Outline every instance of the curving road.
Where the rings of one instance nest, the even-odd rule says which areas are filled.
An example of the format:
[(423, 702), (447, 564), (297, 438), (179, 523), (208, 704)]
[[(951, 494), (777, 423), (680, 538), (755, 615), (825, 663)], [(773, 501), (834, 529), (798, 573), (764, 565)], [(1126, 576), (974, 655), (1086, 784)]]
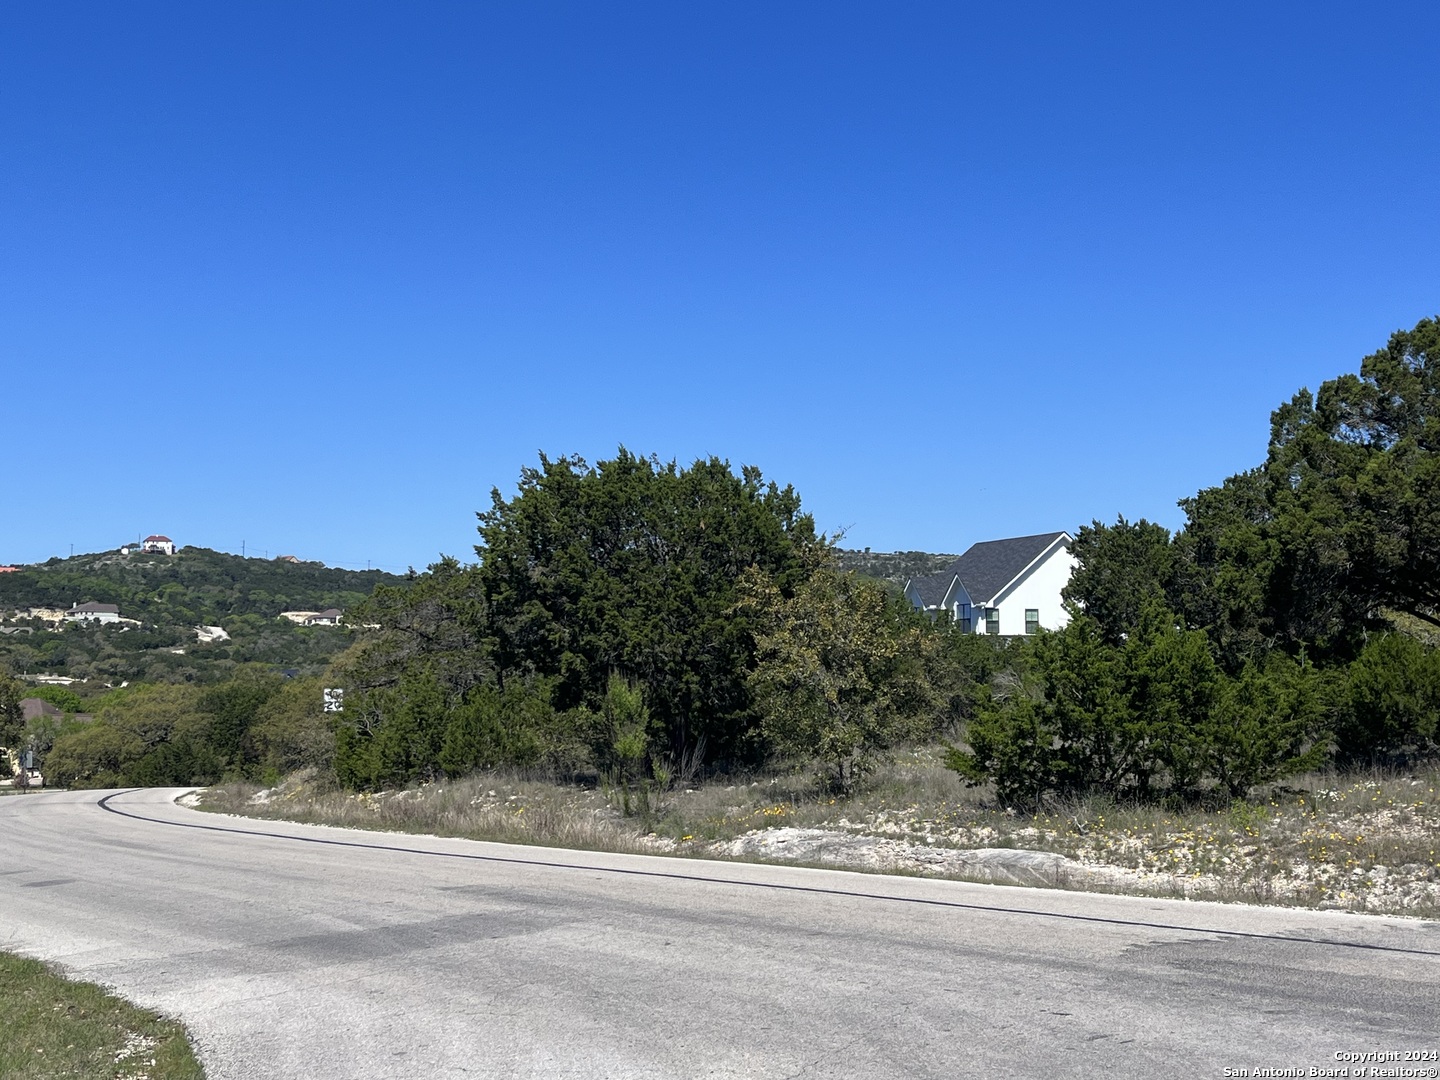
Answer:
[(800, 869), (528, 848), (217, 817), (176, 806), (177, 790), (32, 794), (0, 798), (0, 947), (44, 958), (187, 1022), (212, 1079), (422, 1077), (1224, 1077), (1226, 1069), (1337, 1067), (1336, 1052), (1437, 1050), (1440, 1028), (1440, 924), (1330, 913), (1125, 898)]

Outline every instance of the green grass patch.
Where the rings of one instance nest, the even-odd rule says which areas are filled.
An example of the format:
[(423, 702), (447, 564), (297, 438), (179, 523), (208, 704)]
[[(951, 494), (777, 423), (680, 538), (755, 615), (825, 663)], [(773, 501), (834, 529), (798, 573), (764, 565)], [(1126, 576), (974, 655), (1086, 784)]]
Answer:
[(29, 1080), (103, 1080), (203, 1080), (204, 1075), (181, 1024), (121, 1000), (96, 985), (66, 980), (41, 962), (0, 952), (0, 1077), (23, 1077)]

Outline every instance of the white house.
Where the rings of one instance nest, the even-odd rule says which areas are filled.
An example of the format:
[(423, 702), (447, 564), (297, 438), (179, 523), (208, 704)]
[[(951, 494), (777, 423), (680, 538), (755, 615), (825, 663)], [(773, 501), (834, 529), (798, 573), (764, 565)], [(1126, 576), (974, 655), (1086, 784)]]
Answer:
[(963, 632), (1008, 636), (1032, 634), (1041, 628), (1060, 629), (1069, 621), (1060, 595), (1077, 563), (1069, 550), (1074, 538), (1065, 531), (976, 543), (942, 573), (909, 579), (904, 593), (915, 607), (928, 612), (947, 612)]
[(175, 555), (175, 543), (169, 538), (159, 534), (146, 537), (141, 546), (142, 553), (162, 553), (168, 555)]
[(332, 608), (321, 611), (285, 611), (280, 613), (279, 617), (303, 626), (330, 625), (339, 625), (343, 614), (341, 610)]
[(78, 603), (64, 613), (64, 619), (69, 622), (83, 622), (116, 623), (121, 621), (118, 605), (95, 603), (91, 602), (83, 604)]

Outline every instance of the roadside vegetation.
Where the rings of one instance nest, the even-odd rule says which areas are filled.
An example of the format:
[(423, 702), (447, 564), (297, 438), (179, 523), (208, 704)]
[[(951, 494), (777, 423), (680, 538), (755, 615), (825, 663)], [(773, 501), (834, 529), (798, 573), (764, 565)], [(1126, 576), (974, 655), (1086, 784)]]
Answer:
[(202, 1080), (204, 1073), (193, 1052), (185, 1032), (179, 1024), (125, 1002), (93, 984), (68, 981), (40, 962), (0, 951), (0, 1076), (41, 1080)]
[[(404, 789), (361, 793), (340, 789), (310, 774), (297, 774), (271, 789), (240, 783), (210, 788), (200, 806), (215, 812), (369, 829), (605, 851), (799, 863), (967, 880), (1006, 881), (1166, 897), (1326, 908), (1440, 918), (1440, 767), (1405, 773), (1310, 774), (1222, 807), (1167, 809), (1152, 805), (1118, 805), (1104, 796), (1058, 801), (1036, 814), (1021, 814), (998, 803), (992, 790), (967, 785), (930, 750), (904, 753), (866, 777), (847, 797), (827, 792), (811, 771), (703, 782), (660, 793), (581, 785), (493, 772)], [(1050, 852), (1070, 860), (1051, 873), (1019, 877), (966, 859), (968, 852), (995, 849)]]
[[(802, 509), (798, 493), (714, 457), (683, 467), (621, 450), (609, 461), (544, 456), (480, 514), (475, 563), (447, 557), (412, 578), (381, 585), (351, 615), (369, 630), (309, 683), (246, 667), (213, 685), (140, 687), (106, 700), (93, 722), (56, 733), (44, 756), (48, 775), (71, 786), (243, 782), (269, 789), (293, 769), (311, 769), (316, 783), (271, 804), (410, 820), (411, 804), (436, 802), (437, 829), (559, 843), (566, 829), (580, 829), (590, 846), (738, 843), (753, 817), (884, 832), (874, 801), (887, 791), (885, 814), (916, 813), (915, 836), (1045, 849), (1119, 870), (1117, 886), (1365, 906), (1394, 871), (1426, 883), (1436, 827), (1429, 798), (1440, 740), (1440, 323), (1428, 318), (1313, 394), (1304, 389), (1274, 411), (1265, 461), (1181, 501), (1187, 521), (1177, 534), (1148, 521), (1093, 522), (1076, 530), (1065, 629), (1005, 640), (920, 615), (877, 573), (885, 562), (845, 561)], [(499, 805), (503, 776), (552, 777), (553, 786), (508, 791)], [(344, 688), (344, 712), (321, 712), (321, 686)], [(1368, 791), (1384, 791), (1386, 817), (1357, 810)], [(759, 785), (773, 802), (755, 806), (733, 793)], [(1434, 903), (1421, 887), (1399, 907)]]

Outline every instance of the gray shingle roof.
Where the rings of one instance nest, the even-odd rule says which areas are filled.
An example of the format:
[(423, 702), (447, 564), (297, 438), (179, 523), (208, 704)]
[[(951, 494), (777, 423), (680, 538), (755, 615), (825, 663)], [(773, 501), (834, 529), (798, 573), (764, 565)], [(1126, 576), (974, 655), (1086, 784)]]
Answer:
[(927, 608), (939, 607), (955, 577), (954, 571), (946, 571), (941, 573), (911, 578), (908, 584), (908, 589), (921, 606)]
[(947, 585), (952, 575), (958, 575), (973, 603), (978, 606), (986, 605), (1057, 539), (1067, 535), (1063, 531), (977, 543), (973, 545), (942, 575)]
[(41, 717), (62, 718), (64, 714), (63, 710), (49, 702), (38, 698), (23, 698), (19, 703), (21, 707), (23, 718), (27, 721)]

